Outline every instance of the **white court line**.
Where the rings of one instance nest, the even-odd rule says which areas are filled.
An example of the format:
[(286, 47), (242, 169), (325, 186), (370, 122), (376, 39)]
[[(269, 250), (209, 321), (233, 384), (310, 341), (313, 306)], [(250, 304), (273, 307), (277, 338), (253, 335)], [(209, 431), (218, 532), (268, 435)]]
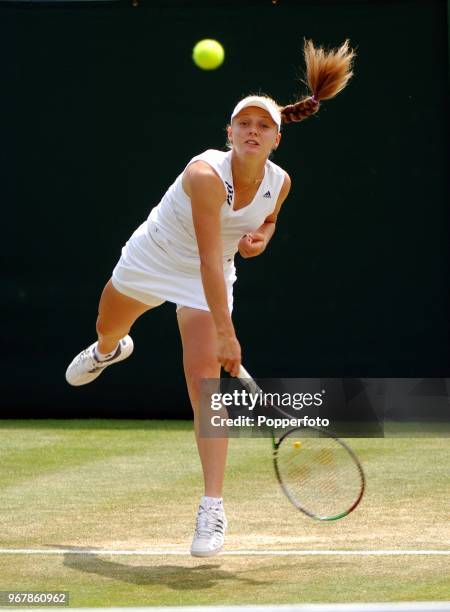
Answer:
[[(220, 556), (428, 556), (450, 556), (450, 550), (330, 550), (227, 550), (220, 553)], [(46, 549), (20, 548), (0, 548), (0, 554), (45, 555), (78, 554), (88, 555), (145, 556), (191, 556), (188, 550), (141, 549), (131, 550), (123, 549), (65, 548), (56, 549), (52, 548)]]
[[(116, 608), (109, 608), (107, 612), (129, 612), (133, 610), (143, 612), (448, 612), (450, 609), (450, 602), (397, 602), (393, 603), (323, 604), (302, 604), (240, 605), (196, 606), (158, 607)], [(77, 608), (82, 612), (86, 612), (86, 608)]]
[[(450, 612), (450, 602), (405, 602), (383, 603), (317, 604), (307, 604), (233, 605), (201, 606), (151, 607), (116, 607), (108, 608), (108, 612)], [(70, 608), (70, 610), (85, 612), (99, 609), (86, 608)], [(29, 612), (30, 608), (15, 608), (15, 612)], [(49, 610), (49, 608), (41, 608), (33, 606), (34, 612)]]

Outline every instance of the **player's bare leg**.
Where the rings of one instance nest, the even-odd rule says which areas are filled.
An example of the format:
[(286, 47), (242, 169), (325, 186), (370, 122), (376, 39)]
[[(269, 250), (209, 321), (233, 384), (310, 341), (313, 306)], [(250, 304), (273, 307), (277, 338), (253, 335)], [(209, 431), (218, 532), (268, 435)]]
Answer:
[(194, 414), (194, 424), (197, 443), (204, 474), (205, 495), (215, 497), (221, 497), (225, 468), (228, 443), (228, 438), (213, 438), (199, 437), (199, 419), (200, 381), (205, 378), (220, 378), (220, 365), (217, 360), (216, 341), (216, 332), (214, 323), (210, 312), (191, 308), (183, 307), (177, 313), (183, 348), (183, 362), (188, 391)]
[(220, 378), (220, 365), (217, 360), (216, 330), (211, 312), (185, 307), (177, 312), (179, 326), (183, 347), (183, 362), (188, 391), (194, 413), (194, 427), (204, 478), (205, 494), (200, 503), (196, 530), (191, 550), (193, 556), (211, 556), (219, 552), (223, 545), (225, 528), (227, 524), (221, 497), (227, 454), (228, 438), (210, 438), (200, 436), (200, 380), (206, 378)]
[[(96, 379), (103, 371), (107, 367), (123, 360), (130, 356), (133, 350), (133, 342), (128, 333), (135, 320), (153, 307), (122, 294), (114, 288), (111, 279), (106, 285), (102, 293), (99, 305), (99, 311), (96, 325), (98, 340), (82, 351), (72, 360), (66, 372), (66, 380), (73, 386), (85, 385)], [(155, 300), (155, 306), (162, 302)]]
[(102, 353), (109, 353), (117, 347), (119, 340), (127, 335), (135, 321), (143, 314), (153, 307), (125, 295), (119, 292), (109, 280), (102, 292), (98, 309), (98, 316), (96, 326), (98, 338), (98, 350)]

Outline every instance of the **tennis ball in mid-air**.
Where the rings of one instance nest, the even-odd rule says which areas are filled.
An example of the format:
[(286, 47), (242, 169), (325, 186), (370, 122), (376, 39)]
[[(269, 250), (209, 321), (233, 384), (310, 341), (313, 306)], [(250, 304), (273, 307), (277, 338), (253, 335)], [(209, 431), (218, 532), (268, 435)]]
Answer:
[(296, 441), (294, 444), (294, 448), (298, 449), (301, 448), (301, 443), (300, 441)]
[(193, 49), (193, 59), (195, 64), (200, 68), (204, 70), (210, 70), (218, 68), (223, 62), (225, 54), (222, 46), (218, 41), (210, 39), (203, 39), (196, 44)]

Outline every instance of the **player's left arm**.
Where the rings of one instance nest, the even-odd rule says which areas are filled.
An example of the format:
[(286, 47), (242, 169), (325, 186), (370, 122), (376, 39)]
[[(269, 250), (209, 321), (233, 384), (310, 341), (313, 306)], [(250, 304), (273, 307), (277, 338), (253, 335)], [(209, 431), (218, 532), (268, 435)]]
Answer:
[(277, 219), (279, 213), (282, 205), (289, 193), (291, 186), (291, 179), (285, 171), (285, 177), (274, 211), (265, 219), (263, 224), (253, 233), (247, 234), (241, 238), (238, 247), (240, 255), (244, 258), (254, 257), (261, 254), (267, 246), (275, 231)]

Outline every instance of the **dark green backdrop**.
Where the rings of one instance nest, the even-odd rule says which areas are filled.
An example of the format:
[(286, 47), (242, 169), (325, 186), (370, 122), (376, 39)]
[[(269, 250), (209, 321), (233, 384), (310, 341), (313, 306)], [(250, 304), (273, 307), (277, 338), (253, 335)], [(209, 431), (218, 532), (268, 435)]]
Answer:
[[(1, 192), (3, 228), (1, 411), (3, 416), (189, 416), (174, 305), (166, 305), (142, 318), (134, 327), (135, 354), (128, 362), (108, 371), (92, 385), (74, 390), (64, 382), (65, 367), (76, 353), (94, 340), (97, 301), (125, 242), (191, 157), (209, 147), (223, 148), (229, 112), (242, 95), (263, 90), (285, 104), (298, 94), (303, 36), (325, 45), (336, 45), (348, 37), (358, 50), (355, 79), (338, 98), (323, 105), (318, 117), (286, 128), (274, 161), (289, 171), (294, 183), (269, 250), (259, 258), (238, 262), (234, 317), (247, 367), (258, 376), (450, 376), (448, 271), (448, 70), (446, 2), (434, 0), (383, 3), (246, 2), (218, 5), (143, 1), (138, 10), (127, 3), (78, 6), (0, 5), (2, 164)], [(204, 72), (194, 67), (190, 57), (194, 43), (205, 36), (219, 39), (226, 48), (226, 61), (218, 71)]]

